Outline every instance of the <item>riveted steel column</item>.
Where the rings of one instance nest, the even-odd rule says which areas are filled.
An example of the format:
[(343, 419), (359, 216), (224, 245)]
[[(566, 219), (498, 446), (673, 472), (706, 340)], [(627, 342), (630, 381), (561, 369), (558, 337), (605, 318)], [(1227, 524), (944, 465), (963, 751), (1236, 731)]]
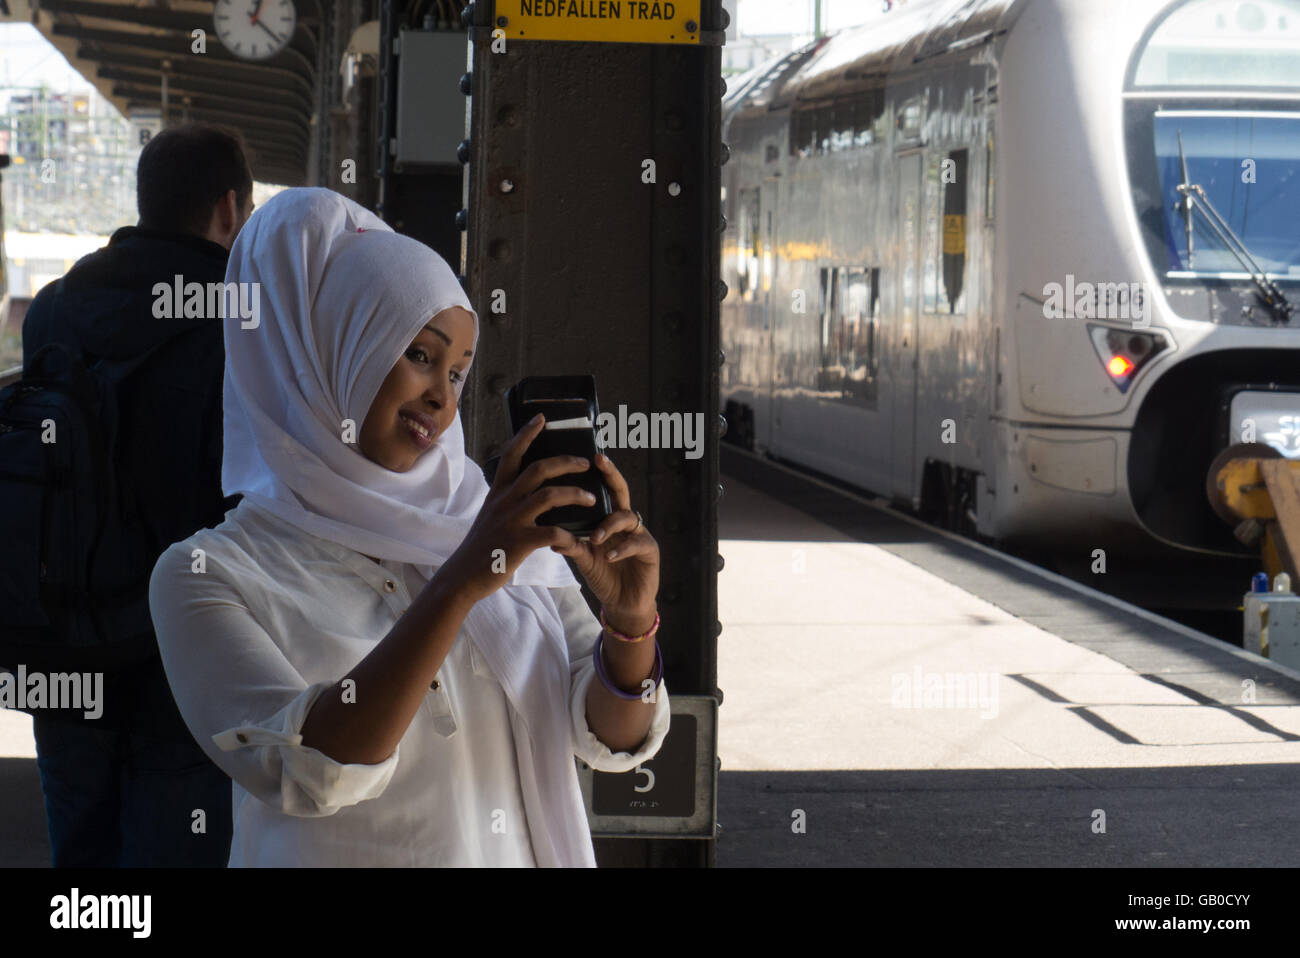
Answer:
[[(628, 479), (634, 508), (640, 510), (661, 547), (660, 634), (668, 693), (716, 695), (718, 437), (720, 251), (720, 32), (724, 15), (717, 0), (704, 0), (700, 30), (713, 46), (509, 40), (505, 52), (493, 52), (491, 30), (496, 21), (492, 0), (479, 0), (470, 6), (472, 68), (462, 87), (471, 96), (471, 133), (461, 158), (467, 161), (464, 261), (470, 295), (482, 319), (478, 361), (462, 404), (469, 454), (482, 462), (509, 434), (500, 394), (524, 375), (591, 373), (596, 377), (602, 412), (703, 414), (702, 456), (688, 459), (686, 449), (610, 448), (610, 456)], [(599, 838), (594, 840), (600, 864), (712, 866), (713, 838)], [(646, 160), (654, 160), (655, 183), (645, 183)]]

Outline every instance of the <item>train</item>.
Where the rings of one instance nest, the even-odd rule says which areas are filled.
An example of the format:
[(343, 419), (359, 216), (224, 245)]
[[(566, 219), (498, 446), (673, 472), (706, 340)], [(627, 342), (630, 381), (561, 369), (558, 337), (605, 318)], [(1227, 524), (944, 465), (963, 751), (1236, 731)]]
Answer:
[(723, 101), (723, 269), (721, 402), (730, 441), (873, 493), (991, 543), (1091, 561), (1098, 555), (1130, 557), (1135, 568), (1156, 559), (1243, 557), (1245, 550), (1206, 500), (1206, 472), (1218, 453), (1239, 441), (1262, 441), (1291, 459), (1300, 456), (1300, 309), (1300, 176), (1300, 1), (1285, 0), (913, 0), (731, 79)]

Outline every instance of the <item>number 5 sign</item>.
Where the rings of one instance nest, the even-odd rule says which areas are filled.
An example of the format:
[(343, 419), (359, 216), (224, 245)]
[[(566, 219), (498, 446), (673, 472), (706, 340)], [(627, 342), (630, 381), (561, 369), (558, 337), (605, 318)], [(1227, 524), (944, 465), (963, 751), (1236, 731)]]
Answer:
[(592, 834), (607, 837), (715, 837), (717, 774), (716, 747), (716, 700), (711, 696), (674, 695), (670, 696), (671, 726), (657, 755), (626, 773), (597, 772), (579, 760), (579, 776)]

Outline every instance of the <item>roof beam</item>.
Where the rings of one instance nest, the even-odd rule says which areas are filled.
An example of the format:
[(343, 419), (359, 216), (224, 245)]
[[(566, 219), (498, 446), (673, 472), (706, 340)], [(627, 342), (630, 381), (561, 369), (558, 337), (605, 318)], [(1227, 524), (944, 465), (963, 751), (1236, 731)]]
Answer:
[[(120, 72), (115, 67), (134, 68), (144, 74), (160, 77), (165, 73), (168, 77), (170, 88), (195, 80), (202, 82), (219, 81), (218, 86), (225, 89), (240, 87), (265, 98), (270, 86), (275, 96), (294, 101), (304, 115), (311, 115), (313, 101), (296, 89), (299, 83), (285, 83), (283, 77), (264, 75), (255, 83), (230, 79), (230, 71), (224, 64), (205, 62), (196, 57), (174, 62), (172, 68), (164, 71), (158, 59), (148, 56), (140, 56), (115, 52), (99, 52), (86, 47), (79, 47), (76, 55), (83, 59), (97, 60), (106, 65), (98, 67), (97, 74), (105, 79), (118, 79), (108, 74)], [(296, 75), (283, 70), (293, 80), (301, 80)]]
[[(202, 29), (209, 33), (216, 33), (212, 12), (175, 11), (159, 7), (149, 7), (110, 3), (101, 3), (90, 0), (42, 0), (40, 7), (42, 11), (58, 14), (107, 19), (115, 23), (183, 33), (188, 37), (194, 29)], [(297, 19), (290, 44), (303, 37), (310, 48), (306, 55), (312, 58), (316, 56), (318, 45), (317, 39), (302, 19)]]
[[(262, 122), (249, 119), (242, 113), (192, 105), (186, 108), (179, 104), (169, 104), (166, 126), (180, 124), (187, 108), (190, 121), (198, 122), (204, 121), (236, 127), (249, 140), (259, 138), (275, 144), (276, 149), (293, 156), (306, 153), (309, 145), (308, 136), (273, 121)], [(133, 99), (127, 102), (129, 106), (159, 109), (158, 101), (146, 99)]]
[(175, 39), (162, 36), (91, 28), (55, 23), (52, 28), (52, 34), (97, 43), (113, 44), (148, 51), (155, 54), (166, 54), (176, 59), (203, 57), (209, 60), (253, 70), (280, 69), (299, 79), (310, 94), (312, 88), (313, 66), (302, 53), (291, 48), (287, 48), (268, 60), (273, 61), (292, 62), (302, 70), (266, 65), (237, 57), (218, 45), (211, 46), (205, 54), (193, 54), (188, 39)]
[[(169, 107), (183, 105), (182, 96), (190, 100), (189, 109), (210, 109), (235, 111), (241, 109), (248, 111), (254, 122), (261, 121), (268, 125), (273, 124), (298, 130), (305, 140), (310, 136), (310, 129), (306, 119), (291, 109), (249, 98), (205, 93), (186, 93), (169, 85)], [(134, 100), (151, 100), (156, 96), (160, 97), (158, 89), (154, 85), (139, 86), (129, 83), (113, 83), (112, 94)], [(176, 100), (171, 99), (174, 90)]]

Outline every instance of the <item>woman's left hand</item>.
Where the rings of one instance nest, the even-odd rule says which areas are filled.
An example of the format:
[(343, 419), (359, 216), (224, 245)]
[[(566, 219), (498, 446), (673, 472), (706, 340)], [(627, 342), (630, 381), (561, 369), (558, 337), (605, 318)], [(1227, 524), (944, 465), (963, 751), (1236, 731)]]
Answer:
[(612, 628), (637, 634), (647, 631), (653, 624), (659, 580), (659, 549), (656, 541), (645, 526), (631, 508), (628, 486), (622, 475), (607, 456), (597, 454), (595, 461), (613, 498), (615, 510), (601, 522), (588, 541), (582, 541), (570, 534), (562, 544), (551, 547), (553, 551), (573, 559), (580, 573), (605, 608), (607, 620)]

